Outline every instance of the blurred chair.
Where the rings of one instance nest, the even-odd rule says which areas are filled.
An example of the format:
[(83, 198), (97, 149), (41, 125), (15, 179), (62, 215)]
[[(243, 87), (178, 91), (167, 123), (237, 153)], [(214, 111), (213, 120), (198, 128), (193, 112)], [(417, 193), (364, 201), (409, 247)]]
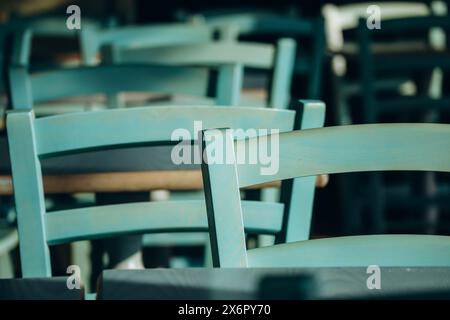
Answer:
[[(170, 106), (166, 107), (148, 107), (64, 114), (36, 119), (32, 110), (13, 110), (7, 115), (8, 130), (19, 231), (23, 277), (50, 277), (51, 273), (48, 246), (60, 243), (122, 234), (181, 231), (208, 231), (205, 204), (204, 200), (188, 200), (132, 203), (91, 207), (47, 212), (45, 207), (41, 165), (43, 159), (62, 154), (79, 153), (100, 148), (123, 148), (124, 146), (165, 144), (172, 145), (179, 141), (171, 141), (172, 132), (181, 127), (190, 132), (191, 140), (196, 139), (193, 125), (194, 121), (203, 121), (204, 128), (223, 127), (246, 129), (275, 129), (281, 132), (291, 131), (300, 113), (288, 110), (275, 110), (264, 108), (230, 107), (225, 108), (209, 107)], [(244, 218), (247, 229), (252, 232), (273, 234), (286, 233), (285, 209), (292, 212), (289, 220), (304, 219), (304, 216), (296, 218), (292, 217), (301, 213), (298, 207), (290, 207), (280, 203), (269, 203), (254, 201), (244, 201), (245, 213)], [(313, 105), (304, 109), (303, 126), (321, 126), (317, 121), (323, 120), (323, 108)], [(304, 189), (314, 192), (314, 179), (307, 178), (299, 180), (298, 189), (293, 189), (292, 193), (297, 193)], [(300, 237), (305, 237), (306, 227), (302, 224), (294, 227)], [(107, 85), (107, 81), (99, 81), (100, 84)]]
[(279, 171), (273, 175), (261, 175), (261, 165), (254, 165), (237, 163), (235, 155), (250, 147), (257, 145), (259, 137), (234, 141), (230, 131), (224, 129), (204, 130), (202, 135), (204, 152), (211, 148), (224, 148), (235, 162), (231, 164), (219, 164), (211, 163), (207, 151), (202, 168), (214, 267), (344, 267), (377, 265), (383, 267), (403, 266), (408, 267), (450, 267), (450, 257), (445, 254), (450, 248), (450, 238), (446, 236), (416, 235), (381, 235), (342, 237), (294, 242), (247, 250), (242, 220), (242, 210), (239, 189), (249, 185), (312, 175), (362, 171), (410, 170), (450, 172), (450, 124), (370, 124), (363, 125), (332, 127), (282, 133), (278, 136), (270, 135), (267, 139), (279, 138)]
[[(360, 111), (360, 121), (364, 123), (389, 122), (448, 122), (450, 114), (450, 92), (444, 88), (444, 80), (450, 76), (450, 47), (448, 39), (450, 32), (450, 17), (433, 16), (385, 20), (381, 29), (375, 30), (367, 29), (365, 20), (360, 20), (358, 34), (360, 79), (362, 87), (362, 107)], [(448, 205), (448, 191), (450, 184), (446, 176), (426, 172), (420, 176), (402, 176), (390, 186), (385, 186), (386, 175), (370, 174), (368, 181), (366, 177), (365, 201), (374, 222), (374, 232), (384, 232), (389, 229), (401, 232), (413, 229), (425, 233), (448, 232), (443, 225), (441, 229), (438, 228), (439, 210)], [(394, 76), (406, 78), (411, 88), (381, 88), (376, 85), (381, 80)], [(412, 211), (418, 210), (419, 217), (397, 218), (397, 221), (389, 221), (387, 210), (393, 207), (397, 210)], [(377, 46), (381, 43), (392, 48), (388, 51), (377, 53)], [(414, 194), (414, 202), (406, 200)], [(391, 181), (395, 177), (388, 177)]]
[(191, 24), (175, 23), (169, 24), (159, 24), (143, 26), (132, 26), (109, 28), (83, 27), (80, 33), (80, 47), (84, 64), (90, 65), (97, 64), (101, 59), (101, 51), (108, 47), (112, 49), (112, 56), (110, 61), (118, 62), (114, 55), (119, 50), (127, 48), (128, 49), (151, 48), (170, 45), (193, 44), (212, 41), (214, 34), (214, 30), (206, 26)]
[(230, 96), (230, 102), (234, 105), (252, 105), (264, 107), (268, 106), (274, 108), (288, 108), (290, 101), (290, 90), (294, 59), (295, 43), (292, 39), (280, 39), (276, 45), (249, 43), (229, 41), (221, 41), (197, 44), (175, 45), (146, 49), (124, 49), (118, 55), (119, 61), (125, 61), (129, 63), (151, 63), (169, 65), (206, 66), (213, 66), (234, 65), (228, 72), (242, 88), (244, 68), (263, 71), (271, 78), (268, 90), (269, 94), (266, 99), (258, 97), (245, 102), (239, 95)]
[[(333, 123), (338, 124), (367, 123), (361, 108), (361, 99), (365, 99), (365, 93), (360, 76), (361, 68), (365, 67), (358, 54), (359, 50), (358, 28), (359, 20), (368, 17), (371, 12), (367, 11), (373, 3), (350, 3), (343, 5), (326, 4), (322, 9), (322, 13), (325, 19), (325, 25), (328, 51), (332, 54), (330, 80), (333, 105), (329, 113)], [(364, 218), (361, 211), (365, 207), (369, 207), (369, 211), (377, 210), (378, 206), (374, 206), (365, 200), (371, 199), (371, 192), (365, 187), (361, 188), (361, 184), (367, 184), (364, 175), (356, 174), (348, 174), (336, 177), (343, 224), (342, 229), (343, 234), (357, 234), (363, 231)], [(446, 14), (446, 5), (443, 1), (421, 2), (388, 2), (375, 3), (380, 8), (381, 28), (385, 29), (385, 23), (393, 19), (404, 19), (410, 17), (427, 17)], [(393, 92), (408, 95), (410, 91), (414, 89), (409, 76), (396, 72), (382, 77), (374, 77), (372, 85), (373, 89), (378, 92)], [(404, 39), (408, 40), (408, 33), (403, 38), (391, 43), (379, 42), (372, 45), (373, 54), (378, 55), (394, 53), (400, 49), (406, 54), (417, 47), (417, 43), (405, 43)], [(383, 223), (380, 213), (370, 214), (367, 220), (371, 232), (383, 232)], [(364, 27), (369, 31), (377, 32), (379, 30), (369, 30), (364, 20)], [(442, 43), (442, 38), (437, 41)], [(440, 45), (434, 41), (434, 45)], [(368, 194), (368, 198), (362, 194)]]
[[(223, 40), (240, 40), (264, 42), (276, 42), (279, 38), (287, 37), (295, 39), (299, 45), (297, 49), (297, 55), (294, 66), (294, 76), (301, 76), (304, 80), (296, 84), (293, 90), (296, 97), (312, 99), (321, 97), (322, 83), (322, 71), (325, 55), (325, 40), (323, 18), (310, 19), (302, 17), (292, 17), (282, 14), (276, 14), (272, 12), (264, 11), (257, 12), (253, 11), (247, 12), (218, 12), (203, 12), (191, 17), (190, 19), (197, 22), (205, 22), (208, 26), (222, 31), (219, 37)], [(301, 90), (299, 86), (302, 82), (307, 82), (306, 89)], [(304, 44), (308, 42), (309, 48)]]
[[(111, 94), (122, 92), (148, 92), (168, 94), (177, 93), (190, 96), (208, 97), (209, 87), (209, 69), (198, 67), (169, 66), (142, 64), (123, 64), (119, 65), (107, 65), (94, 67), (62, 68), (38, 72), (29, 74), (24, 67), (16, 66), (10, 67), (11, 99), (13, 109), (31, 109), (37, 104), (49, 101), (56, 101), (71, 97), (95, 95), (100, 93)], [(232, 92), (220, 92), (225, 88), (233, 88), (233, 85), (224, 81), (217, 84), (218, 88), (212, 90), (214, 98), (221, 102), (219, 97), (232, 96)], [(61, 101), (50, 107), (44, 114), (53, 114), (70, 111), (66, 109), (58, 110), (65, 103)], [(80, 111), (80, 109), (75, 109), (71, 111)], [(233, 79), (227, 78), (231, 83)]]
[[(332, 54), (331, 63), (334, 103), (336, 107), (335, 114), (335, 123), (340, 124), (349, 124), (354, 121), (350, 110), (349, 99), (353, 97), (361, 94), (361, 87), (358, 81), (353, 76), (351, 70), (358, 66), (355, 60), (358, 50), (358, 43), (354, 33), (358, 29), (359, 18), (368, 17), (368, 8), (374, 3), (351, 3), (339, 6), (332, 4), (327, 4), (323, 6), (322, 11), (325, 21), (325, 30), (327, 46), (328, 51)], [(380, 11), (381, 24), (392, 19), (413, 17), (428, 16), (435, 14), (440, 15), (445, 14), (445, 5), (440, 1), (435, 1), (434, 9), (424, 2), (388, 2), (376, 3)], [(382, 90), (388, 88), (398, 88), (409, 79), (395, 78), (379, 80), (374, 85)], [(383, 44), (379, 49), (383, 50)]]
[[(271, 73), (268, 105), (272, 107), (287, 107), (289, 103), (291, 82), (294, 66), (295, 44), (294, 40), (282, 39), (277, 42), (276, 46), (237, 42), (223, 35), (232, 33), (230, 26), (212, 26), (196, 23), (176, 23), (144, 26), (114, 28), (106, 30), (85, 29), (81, 33), (80, 39), (84, 62), (88, 64), (96, 63), (95, 57), (101, 56), (102, 62), (111, 63), (142, 63), (203, 66), (212, 66), (235, 65), (227, 72), (239, 82), (243, 82), (243, 68), (251, 68)], [(239, 104), (248, 105), (254, 100), (246, 101), (241, 101), (239, 96), (232, 96), (231, 101), (225, 104)], [(220, 33), (219, 40), (214, 40), (216, 32)], [(261, 100), (258, 92), (256, 100)]]

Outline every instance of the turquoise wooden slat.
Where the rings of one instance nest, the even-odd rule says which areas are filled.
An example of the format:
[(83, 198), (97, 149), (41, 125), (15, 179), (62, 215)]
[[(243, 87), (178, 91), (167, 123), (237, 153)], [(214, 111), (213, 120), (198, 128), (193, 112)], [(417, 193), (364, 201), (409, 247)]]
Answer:
[(206, 97), (208, 85), (208, 70), (203, 68), (174, 67), (166, 66), (136, 65), (110, 65), (106, 66), (55, 69), (48, 71), (38, 72), (28, 75), (25, 69), (20, 67), (10, 67), (10, 79), (12, 86), (12, 108), (31, 108), (33, 103), (45, 102), (61, 98), (96, 94), (101, 93), (110, 94), (131, 91), (170, 93), (176, 92), (182, 94)]
[[(279, 233), (276, 240), (277, 243), (291, 242), (309, 239), (312, 217), (315, 188), (316, 176), (309, 176), (307, 177), (295, 178), (286, 185), (283, 182), (282, 198), (285, 194), (288, 198), (286, 202), (284, 217), (284, 223), (283, 232)], [(299, 102), (297, 110), (297, 116), (300, 122), (300, 128), (301, 130), (323, 127), (325, 120), (325, 104), (320, 102), (307, 100)]]
[(290, 39), (282, 39), (278, 41), (273, 73), (274, 72), (272, 85), (270, 95), (270, 101), (269, 106), (277, 108), (275, 107), (289, 106), (290, 100), (291, 80), (293, 75), (296, 49), (296, 44), (294, 40)]
[[(239, 188), (235, 188), (238, 184), (238, 178), (235, 163), (229, 163), (218, 166), (206, 166), (202, 165), (202, 171), (205, 190), (205, 196), (212, 254), (213, 267), (247, 267), (248, 263), (247, 260), (244, 227)], [(223, 139), (224, 149), (230, 152), (231, 159), (235, 159), (233, 144), (233, 138), (231, 132), (227, 129), (203, 131), (202, 142), (203, 150), (207, 150), (209, 146), (216, 142), (216, 139)], [(203, 156), (206, 163), (213, 161), (207, 152), (202, 151)], [(223, 190), (227, 190), (227, 195), (224, 196)]]
[(45, 205), (43, 192), (42, 177), (40, 163), (37, 157), (34, 122), (33, 116), (27, 112), (14, 112), (12, 117), (8, 117), (8, 137), (14, 137), (16, 143), (10, 144), (10, 152), (12, 171), (21, 173), (13, 176), (13, 180), (15, 192), (15, 200), (21, 249), (20, 248), (21, 261), (22, 265), (29, 267), (21, 269), (23, 277), (51, 276), (51, 271), (48, 246), (46, 240), (46, 232), (44, 216), (45, 210)]
[(448, 236), (410, 235), (372, 235), (368, 236), (353, 236), (295, 242), (268, 247), (253, 249), (248, 251), (249, 267), (366, 267), (376, 265), (382, 267), (450, 267), (450, 258), (446, 253), (450, 248), (450, 240)]
[[(181, 200), (173, 201), (133, 203), (50, 212), (44, 215), (47, 228), (47, 243), (52, 244), (65, 243), (85, 239), (89, 239), (126, 233), (152, 233), (192, 231), (208, 232), (208, 227), (205, 204), (204, 200)], [(283, 214), (283, 203), (266, 203), (255, 201), (243, 201), (244, 223), (247, 232), (275, 234), (281, 230)]]
[(28, 66), (30, 58), (31, 53), (32, 37), (32, 29), (22, 29), (14, 33), (12, 44), (11, 55), (11, 64), (18, 66)]
[(33, 101), (31, 84), (27, 72), (25, 68), (21, 66), (22, 67), (11, 67), (9, 70), (10, 92), (11, 105), (13, 109), (31, 109), (33, 105)]
[(243, 86), (243, 64), (227, 64), (219, 66), (219, 71), (217, 85), (217, 105), (239, 105), (240, 99), (240, 93)]
[[(450, 140), (448, 136), (450, 132), (450, 126), (445, 124), (376, 124), (330, 127), (319, 129), (312, 129), (279, 134), (279, 171), (273, 176), (261, 176), (259, 172), (261, 165), (238, 164), (239, 182), (240, 187), (263, 183), (274, 180), (283, 180), (293, 176), (303, 176), (352, 172), (379, 171), (411, 170), (416, 171), (450, 171)], [(246, 141), (235, 141), (236, 152), (243, 152), (248, 144), (253, 145), (257, 143), (256, 139), (250, 139)]]
[[(209, 128), (218, 126), (245, 129), (254, 128), (268, 129), (276, 128), (286, 132), (292, 129), (295, 119), (295, 111), (258, 108), (232, 107), (221, 108), (213, 107), (157, 107), (122, 109), (66, 114), (35, 119), (33, 110), (18, 110), (8, 113), (7, 123), (13, 173), (13, 178), (19, 223), (19, 232), (22, 260), (22, 268), (24, 277), (51, 276), (48, 245), (82, 239), (90, 239), (102, 236), (140, 232), (185, 231), (207, 230), (207, 222), (204, 201), (191, 201), (139, 203), (49, 212), (45, 210), (40, 161), (43, 156), (47, 157), (66, 152), (79, 152), (98, 147), (120, 147), (151, 142), (167, 143), (175, 129), (184, 128), (191, 133), (192, 140), (196, 137), (193, 127), (193, 121), (203, 121), (203, 128)], [(281, 230), (284, 211), (284, 203), (244, 202), (244, 221), (248, 231), (275, 234)]]
[(130, 62), (139, 62), (158, 63), (182, 65), (205, 65), (216, 66), (222, 64), (227, 64), (240, 63), (247, 67), (260, 68), (267, 69), (272, 67), (276, 52), (275, 47), (271, 45), (254, 43), (232, 42), (224, 41), (222, 42), (212, 42), (196, 44), (173, 45), (147, 49), (125, 49), (121, 51), (120, 56), (123, 61)]
[[(338, 267), (378, 265), (383, 266), (450, 266), (450, 257), (444, 253), (450, 249), (450, 237), (413, 235), (394, 235), (343, 237), (315, 240), (298, 241), (246, 251), (240, 198), (235, 196), (240, 187), (274, 180), (325, 174), (364, 171), (409, 170), (439, 171), (450, 172), (450, 124), (380, 124), (378, 125), (360, 125), (309, 129), (235, 141), (233, 149), (230, 134), (224, 139), (225, 131), (216, 129), (203, 131), (203, 152), (207, 153), (208, 148), (220, 147), (214, 143), (225, 140), (228, 145), (224, 149), (235, 163), (226, 165), (203, 161), (202, 168), (212, 247), (215, 266), (224, 267)], [(255, 146), (256, 141), (279, 138), (279, 172), (270, 176), (260, 175), (260, 165), (241, 164), (236, 161), (235, 153), (239, 154), (246, 145)], [(217, 189), (224, 185), (230, 194), (218, 193)]]
[(91, 65), (95, 63), (95, 57), (103, 46), (113, 46), (115, 49), (147, 47), (146, 48), (177, 44), (204, 42), (211, 40), (213, 36), (213, 31), (210, 27), (181, 23), (179, 24), (164, 24), (144, 26), (132, 26), (117, 28), (102, 29), (94, 28), (82, 28), (80, 35), (80, 44), (84, 63)]
[[(281, 132), (293, 130), (295, 112), (288, 110), (277, 110), (265, 108), (232, 107), (222, 108), (214, 108), (206, 106), (186, 106), (178, 107), (174, 106), (160, 107), (139, 107), (111, 112), (104, 110), (87, 113), (75, 113), (42, 118), (36, 120), (36, 137), (39, 141), (37, 153), (41, 155), (58, 153), (133, 143), (148, 143), (162, 141), (170, 141), (173, 131), (179, 128), (184, 128), (195, 138), (194, 121), (202, 121), (203, 128), (210, 128), (227, 126), (246, 130), (252, 128), (271, 129), (278, 128)], [(93, 136), (92, 132), (97, 132)]]

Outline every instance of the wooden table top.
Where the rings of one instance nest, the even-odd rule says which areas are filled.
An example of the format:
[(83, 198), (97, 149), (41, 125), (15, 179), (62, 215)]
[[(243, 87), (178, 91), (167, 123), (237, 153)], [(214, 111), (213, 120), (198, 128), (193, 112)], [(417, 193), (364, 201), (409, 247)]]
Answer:
[[(203, 189), (201, 170), (166, 170), (163, 171), (123, 172), (110, 172), (94, 173), (72, 174), (48, 175), (43, 176), (44, 189), (46, 194), (71, 193), (127, 192), (136, 192), (158, 190), (183, 191)], [(12, 179), (10, 175), (0, 175), (0, 195), (13, 195), (13, 190)], [(249, 187), (247, 189), (258, 189), (274, 187), (278, 187), (282, 184), (278, 181)], [(316, 182), (316, 187), (322, 188), (326, 186), (328, 182), (328, 176), (318, 176)]]
[[(104, 270), (99, 280), (101, 288), (97, 299), (190, 299), (260, 299), (264, 289), (261, 285), (263, 279), (271, 278), (275, 280), (286, 279), (283, 284), (287, 292), (268, 292), (271, 296), (288, 293), (295, 294), (307, 294), (307, 298), (318, 299), (360, 299), (419, 298), (441, 293), (441, 297), (450, 298), (450, 268), (408, 268), (404, 267), (388, 268), (380, 268), (381, 275), (381, 290), (369, 290), (367, 286), (368, 277), (367, 268), (353, 267), (349, 268), (227, 268), (158, 269), (138, 270)], [(289, 299), (296, 298), (303, 298), (300, 296), (290, 296)]]

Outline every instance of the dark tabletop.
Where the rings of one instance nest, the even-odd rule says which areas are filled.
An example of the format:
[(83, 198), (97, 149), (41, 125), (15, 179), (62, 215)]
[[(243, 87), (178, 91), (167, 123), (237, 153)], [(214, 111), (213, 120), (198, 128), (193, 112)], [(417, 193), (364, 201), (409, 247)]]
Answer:
[(141, 270), (107, 270), (103, 272), (99, 282), (99, 299), (252, 299), (268, 297), (276, 298), (277, 291), (284, 299), (289, 292), (297, 297), (327, 299), (356, 298), (426, 297), (435, 293), (443, 293), (445, 297), (450, 298), (450, 268), (381, 268), (381, 289), (368, 290), (367, 285), (368, 274), (366, 268), (330, 268), (300, 269), (286, 268), (280, 269), (251, 268), (247, 269), (163, 269)]

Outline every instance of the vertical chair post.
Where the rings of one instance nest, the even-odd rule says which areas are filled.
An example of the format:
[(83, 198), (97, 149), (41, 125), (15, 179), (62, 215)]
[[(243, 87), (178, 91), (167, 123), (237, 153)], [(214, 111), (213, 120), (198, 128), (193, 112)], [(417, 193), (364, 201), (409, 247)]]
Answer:
[(14, 190), (15, 200), (18, 217), (18, 223), (22, 272), (23, 277), (51, 277), (51, 269), (49, 253), (49, 249), (46, 240), (45, 215), (45, 204), (43, 191), (42, 176), (40, 163), (37, 157), (37, 146), (35, 141), (34, 120), (34, 113), (31, 111), (14, 111), (9, 113), (7, 119), (9, 145), (14, 184)]
[[(307, 177), (299, 177), (283, 183), (282, 198), (286, 199), (283, 226), (282, 232), (276, 238), (277, 243), (308, 240), (310, 236), (310, 230), (315, 190), (315, 186), (316, 176), (309, 176)], [(325, 118), (325, 105), (322, 101), (306, 100), (301, 100), (295, 107), (297, 111), (296, 129), (310, 129), (323, 127)]]
[(99, 40), (97, 35), (95, 31), (90, 27), (83, 27), (79, 35), (80, 46), (82, 58), (82, 64), (89, 66), (95, 65), (96, 61), (96, 56), (99, 49)]
[(31, 52), (32, 38), (32, 33), (31, 29), (25, 29), (21, 30), (14, 34), (12, 45), (11, 60), (11, 64), (15, 66), (19, 66), (28, 67), (30, 59)]
[(293, 74), (293, 67), (295, 62), (296, 48), (296, 42), (291, 39), (284, 38), (279, 40), (276, 47), (276, 55), (274, 65), (273, 81), (270, 94), (270, 107), (285, 109), (289, 106), (290, 89), (290, 85)]
[(227, 64), (219, 67), (218, 73), (217, 90), (217, 105), (226, 105), (235, 106), (239, 105), (241, 92), (243, 85), (243, 64)]
[[(246, 250), (246, 246), (239, 187), (238, 181), (233, 137), (229, 129), (214, 129), (201, 132), (202, 150), (202, 172), (204, 187), (213, 264), (214, 267), (248, 267)], [(217, 161), (225, 161), (225, 159), (232, 159), (233, 163), (214, 163)], [(223, 154), (222, 159), (214, 159), (213, 154)]]
[(33, 105), (32, 98), (32, 90), (29, 76), (25, 67), (21, 66), (12, 66), (9, 70), (9, 79), (11, 88), (15, 88), (10, 92), (11, 103), (12, 109), (24, 109), (31, 110)]

